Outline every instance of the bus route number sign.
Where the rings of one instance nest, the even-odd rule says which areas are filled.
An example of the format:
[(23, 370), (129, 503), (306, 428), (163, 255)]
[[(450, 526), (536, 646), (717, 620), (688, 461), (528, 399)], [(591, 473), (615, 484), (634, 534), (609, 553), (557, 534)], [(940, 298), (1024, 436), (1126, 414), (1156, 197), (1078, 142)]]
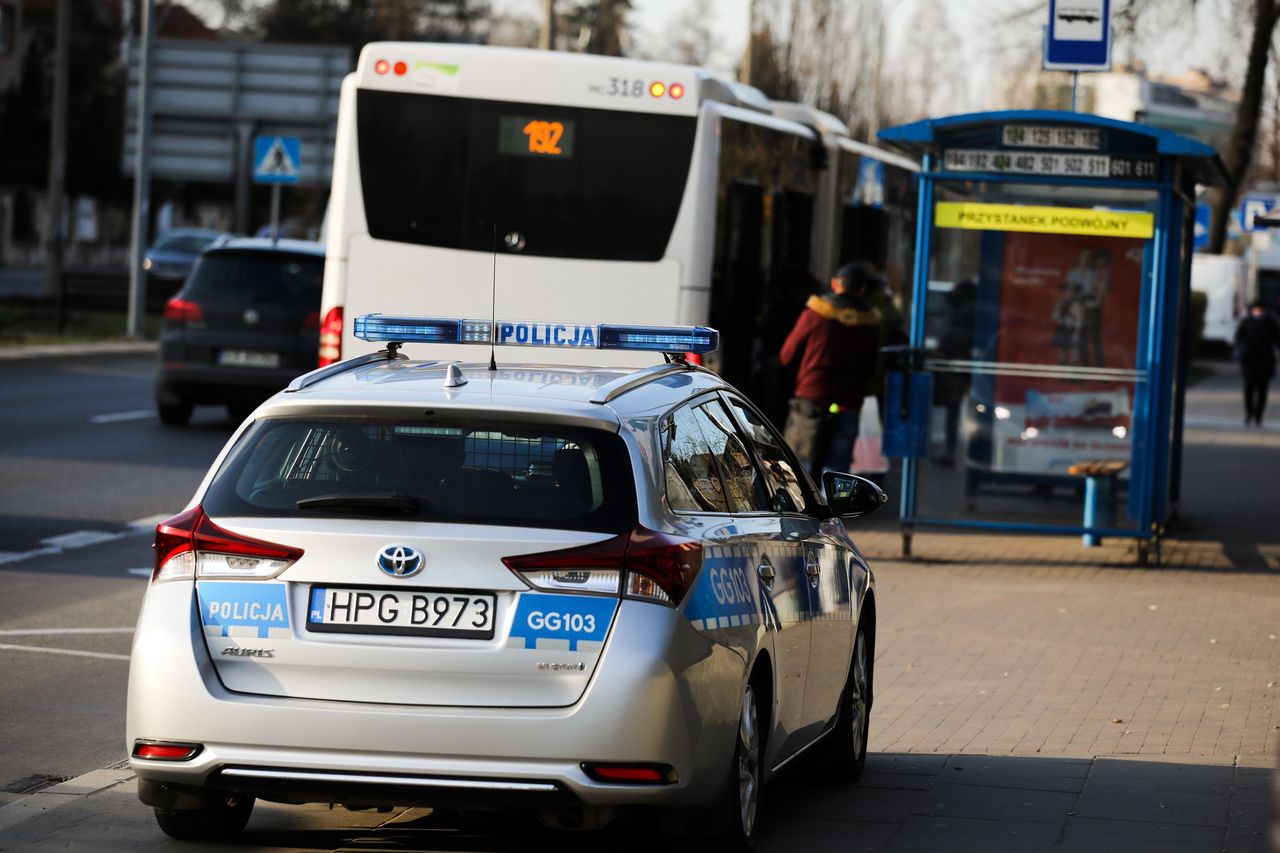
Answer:
[(520, 156), (559, 159), (571, 159), (573, 154), (574, 122), (567, 120), (517, 116), (501, 116), (499, 123), (498, 153)]

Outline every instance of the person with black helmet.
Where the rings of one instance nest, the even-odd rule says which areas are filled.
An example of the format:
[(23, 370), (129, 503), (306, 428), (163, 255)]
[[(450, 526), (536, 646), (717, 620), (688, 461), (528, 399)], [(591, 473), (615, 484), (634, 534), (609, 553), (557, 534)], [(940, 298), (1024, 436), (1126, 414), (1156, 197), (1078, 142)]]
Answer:
[(1269, 385), (1276, 372), (1277, 350), (1280, 346), (1280, 327), (1266, 309), (1265, 304), (1260, 300), (1251, 304), (1249, 313), (1238, 325), (1234, 340), (1241, 368), (1244, 384), (1245, 410), (1245, 425), (1252, 423), (1261, 426), (1267, 399)]
[(796, 385), (787, 416), (785, 438), (805, 466), (816, 476), (825, 468), (848, 472), (863, 398), (876, 367), (880, 342), (880, 313), (869, 301), (872, 289), (878, 285), (879, 275), (872, 263), (861, 261), (842, 265), (831, 280), (829, 293), (811, 295), (782, 347), (779, 358), (784, 367), (796, 370)]

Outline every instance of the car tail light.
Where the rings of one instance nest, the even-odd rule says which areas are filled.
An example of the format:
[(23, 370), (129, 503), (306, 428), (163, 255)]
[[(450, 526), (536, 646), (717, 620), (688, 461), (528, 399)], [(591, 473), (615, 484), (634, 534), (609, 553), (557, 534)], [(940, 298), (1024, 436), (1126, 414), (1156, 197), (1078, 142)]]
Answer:
[(200, 305), (192, 301), (176, 296), (167, 301), (164, 311), (164, 319), (177, 324), (200, 321), (204, 319)]
[(153, 760), (176, 761), (184, 761), (193, 758), (202, 751), (202, 745), (198, 744), (151, 741), (136, 741), (132, 753), (132, 757)]
[(697, 541), (661, 533), (637, 525), (634, 530), (606, 541), (576, 548), (503, 558), (504, 564), (534, 588), (549, 591), (572, 591), (604, 595), (620, 595), (675, 606), (682, 601), (702, 563), (702, 547)]
[(319, 343), (319, 366), (325, 366), (341, 360), (341, 347), (343, 328), (343, 307), (335, 306), (326, 313), (320, 326)]
[(580, 765), (586, 775), (596, 781), (617, 784), (671, 784), (678, 781), (678, 774), (670, 765), (660, 764), (608, 764), (592, 762), (584, 762)]
[(305, 316), (302, 323), (302, 331), (318, 331), (320, 327), (320, 315), (319, 311), (312, 311)]
[(627, 574), (625, 592), (626, 597), (645, 599), (675, 606), (681, 602), (701, 567), (702, 561), (702, 545), (697, 541), (654, 531), (639, 526), (632, 532), (627, 546), (626, 561)]
[(203, 578), (259, 579), (274, 577), (302, 556), (304, 550), (246, 537), (224, 530), (211, 521), (199, 505), (157, 525), (155, 544), (155, 565), (151, 582)]

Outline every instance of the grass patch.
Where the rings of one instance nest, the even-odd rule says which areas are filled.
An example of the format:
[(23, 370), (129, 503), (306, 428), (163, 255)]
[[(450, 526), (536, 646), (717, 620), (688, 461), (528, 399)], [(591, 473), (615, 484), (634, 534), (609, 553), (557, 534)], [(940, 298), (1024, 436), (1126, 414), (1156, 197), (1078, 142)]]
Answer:
[[(126, 334), (126, 312), (122, 310), (73, 310), (68, 312), (63, 333), (58, 332), (56, 303), (44, 300), (10, 300), (0, 302), (0, 347), (28, 345), (86, 343), (130, 340)], [(159, 316), (147, 315), (144, 324), (144, 337), (155, 340), (158, 336), (162, 320)]]

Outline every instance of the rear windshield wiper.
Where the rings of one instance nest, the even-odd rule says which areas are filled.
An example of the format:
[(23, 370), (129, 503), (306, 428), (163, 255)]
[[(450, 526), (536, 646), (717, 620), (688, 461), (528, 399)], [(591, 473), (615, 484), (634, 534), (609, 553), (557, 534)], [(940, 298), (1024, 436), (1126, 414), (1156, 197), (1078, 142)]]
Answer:
[(296, 502), (298, 509), (386, 513), (393, 514), (416, 515), (422, 510), (425, 501), (406, 493), (393, 492), (389, 493), (359, 493), (322, 495), (303, 499)]

